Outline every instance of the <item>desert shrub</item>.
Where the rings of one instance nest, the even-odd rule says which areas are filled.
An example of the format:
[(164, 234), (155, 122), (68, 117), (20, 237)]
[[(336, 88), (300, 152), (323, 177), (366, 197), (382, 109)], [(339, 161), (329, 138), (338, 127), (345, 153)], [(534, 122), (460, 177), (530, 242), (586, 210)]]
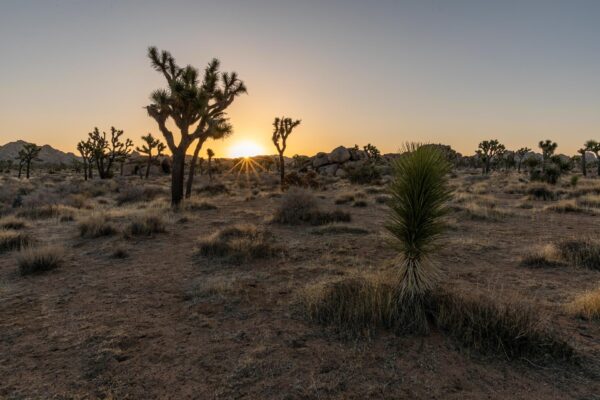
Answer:
[(600, 196), (596, 195), (585, 195), (577, 199), (577, 205), (588, 208), (600, 208)]
[(335, 200), (335, 204), (338, 205), (347, 204), (351, 202), (355, 199), (354, 195), (350, 194), (345, 194), (338, 196)]
[(315, 285), (306, 289), (303, 294), (301, 303), (304, 314), (309, 320), (331, 328), (338, 334), (344, 337), (371, 337), (379, 328), (393, 328), (396, 322), (394, 317), (397, 313), (395, 299), (395, 292), (392, 286), (376, 278), (367, 279), (360, 277), (356, 277), (328, 283)]
[(467, 217), (473, 220), (483, 221), (500, 222), (506, 220), (506, 218), (513, 215), (510, 211), (494, 207), (486, 206), (482, 206), (474, 202), (473, 202), (459, 209), (465, 213)]
[(380, 195), (382, 196), (377, 196), (375, 199), (376, 203), (381, 204), (386, 204), (391, 200), (391, 196), (387, 195)]
[(112, 253), (111, 256), (113, 258), (120, 259), (124, 259), (129, 257), (129, 254), (126, 248), (122, 247), (118, 246), (120, 247), (115, 248)]
[(562, 241), (557, 244), (557, 248), (562, 257), (568, 262), (576, 266), (582, 267), (595, 270), (600, 270), (600, 244), (594, 240), (588, 238), (586, 239), (575, 239)]
[(572, 175), (570, 179), (570, 184), (572, 187), (576, 187), (579, 181), (579, 176), (577, 175)]
[(319, 187), (318, 174), (314, 171), (309, 171), (305, 173), (300, 173), (293, 171), (294, 172), (287, 173), (285, 177), (284, 184), (287, 186), (294, 186), (306, 188), (311, 188), (315, 189)]
[(122, 205), (128, 203), (138, 202), (145, 201), (150, 201), (154, 199), (158, 196), (165, 193), (164, 189), (162, 187), (151, 185), (128, 185), (119, 189), (118, 195), (116, 197), (116, 201), (118, 205)]
[(342, 234), (367, 234), (370, 232), (367, 230), (359, 227), (355, 227), (343, 225), (331, 224), (332, 225), (327, 225), (313, 229), (310, 233), (317, 235)]
[(8, 230), (2, 229), (0, 232), (0, 253), (6, 252), (8, 251), (21, 249), (24, 246), (31, 242), (31, 238), (26, 234), (22, 232), (12, 230)]
[(555, 200), (558, 198), (557, 193), (543, 185), (537, 185), (533, 186), (527, 190), (527, 194), (533, 199), (546, 201), (551, 200)]
[(273, 236), (264, 230), (251, 225), (235, 225), (218, 231), (206, 238), (201, 239), (198, 244), (198, 255), (210, 258), (218, 258), (234, 262), (247, 262), (255, 259), (266, 258), (275, 255), (278, 250), (273, 244)]
[(218, 208), (217, 206), (211, 203), (204, 201), (190, 201), (184, 204), (184, 206), (186, 210), (193, 211), (199, 211), (214, 210)]
[(209, 195), (213, 195), (211, 196), (222, 194), (228, 194), (229, 192), (228, 188), (223, 184), (221, 183), (213, 183), (215, 184), (211, 184), (203, 186), (197, 189), (197, 193), (203, 193)]
[(358, 200), (353, 203), (353, 207), (361, 207), (359, 208), (367, 207), (368, 205), (368, 203), (364, 200)]
[(521, 260), (520, 265), (524, 267), (533, 268), (542, 268), (564, 266), (564, 262), (562, 261), (561, 256), (556, 247), (552, 245), (548, 245), (540, 249), (534, 250), (525, 255)]
[(463, 294), (441, 291), (433, 295), (431, 304), (432, 314), (437, 326), (464, 346), (480, 353), (498, 355), (511, 359), (529, 358), (540, 359), (566, 360), (572, 357), (574, 353), (573, 348), (554, 332), (550, 328), (541, 318), (538, 310), (526, 304), (514, 302), (499, 302), (490, 297), (476, 294)]
[(33, 220), (42, 219), (46, 219), (58, 216), (58, 207), (54, 205), (46, 205), (48, 206), (34, 207), (25, 207), (18, 210), (16, 214), (19, 217)]
[(166, 232), (166, 222), (161, 216), (153, 213), (142, 213), (144, 214), (133, 215), (132, 220), (126, 228), (125, 233), (131, 236), (150, 236), (156, 233), (162, 233)]
[(21, 275), (26, 275), (39, 273), (53, 269), (61, 266), (64, 259), (64, 251), (62, 248), (55, 246), (46, 246), (44, 247), (28, 248), (21, 250), (17, 258), (18, 269)]
[(8, 216), (0, 219), (0, 228), (3, 229), (10, 229), (17, 230), (25, 228), (27, 226), (24, 220), (13, 216)]
[(381, 173), (379, 169), (374, 165), (370, 163), (366, 163), (359, 166), (354, 167), (347, 170), (348, 174), (348, 178), (352, 183), (357, 184), (369, 184), (378, 183), (381, 178)]
[(580, 207), (574, 200), (563, 200), (557, 203), (549, 205), (543, 208), (546, 211), (550, 211), (560, 213), (591, 213), (590, 209), (584, 207)]
[(600, 287), (595, 289), (581, 294), (576, 297), (576, 298), (566, 305), (567, 311), (578, 317), (589, 320), (600, 320)]
[(96, 238), (105, 236), (109, 236), (114, 234), (118, 231), (106, 215), (93, 215), (82, 220), (78, 224), (79, 232), (81, 237), (92, 238)]
[(314, 195), (308, 191), (296, 188), (292, 188), (282, 196), (281, 201), (272, 221), (283, 224), (296, 225), (306, 223), (314, 225), (320, 225), (337, 222), (347, 222), (351, 220), (350, 214), (338, 210), (331, 212), (321, 211), (318, 206), (317, 201)]

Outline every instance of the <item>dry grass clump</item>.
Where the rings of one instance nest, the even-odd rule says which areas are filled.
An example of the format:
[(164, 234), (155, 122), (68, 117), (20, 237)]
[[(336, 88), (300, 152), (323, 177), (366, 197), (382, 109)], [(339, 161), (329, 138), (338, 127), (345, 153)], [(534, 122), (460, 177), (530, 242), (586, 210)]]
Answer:
[(116, 201), (118, 205), (122, 205), (128, 203), (138, 202), (145, 201), (150, 201), (154, 199), (158, 196), (165, 193), (164, 188), (154, 185), (130, 185), (119, 189), (119, 193), (116, 197)]
[(212, 184), (206, 185), (201, 187), (196, 190), (197, 193), (203, 193), (209, 195), (213, 195), (226, 194), (230, 193), (226, 185), (222, 183), (214, 183)]
[(540, 316), (539, 310), (521, 302), (499, 302), (493, 298), (479, 294), (456, 293), (443, 290), (434, 294), (432, 301), (432, 316), (437, 326), (464, 346), (480, 353), (498, 355), (511, 359), (531, 358), (538, 359), (567, 360), (573, 356), (574, 352), (572, 347), (568, 343), (558, 336)]
[(350, 214), (338, 210), (331, 212), (325, 212), (320, 210), (314, 195), (308, 191), (296, 188), (292, 188), (282, 196), (281, 202), (273, 217), (273, 221), (282, 224), (296, 225), (306, 223), (314, 225), (322, 225), (337, 222), (349, 222), (351, 218)]
[(498, 222), (503, 221), (514, 214), (504, 209), (497, 208), (494, 206), (483, 206), (476, 203), (472, 202), (460, 208), (466, 215), (468, 217), (473, 220)]
[(587, 208), (600, 208), (600, 196), (596, 195), (587, 195), (577, 199), (577, 205)]
[(584, 239), (574, 239), (561, 241), (557, 245), (558, 250), (564, 260), (576, 266), (596, 270), (600, 270), (600, 243), (590, 238), (586, 238)]
[(82, 220), (78, 224), (79, 231), (81, 237), (92, 238), (96, 238), (105, 236), (109, 236), (117, 233), (117, 230), (113, 224), (109, 219), (107, 215), (102, 214), (100, 215), (93, 215)]
[(335, 200), (335, 204), (338, 205), (346, 204), (350, 203), (355, 200), (355, 198), (353, 194), (345, 194), (338, 196)]
[(355, 277), (334, 282), (322, 283), (305, 289), (301, 299), (302, 307), (306, 317), (312, 321), (330, 327), (338, 334), (346, 338), (363, 337), (371, 337), (378, 329), (385, 328), (389, 329), (394, 327), (395, 323), (394, 317), (397, 313), (395, 298), (395, 293), (392, 286), (377, 277)]
[(13, 216), (6, 216), (8, 217), (1, 218), (0, 221), (0, 228), (5, 229), (10, 229), (17, 230), (25, 228), (27, 225), (23, 219)]
[(189, 201), (184, 204), (184, 208), (189, 211), (199, 211), (214, 210), (218, 208), (217, 206), (211, 203), (204, 201), (200, 201), (193, 200)]
[(27, 248), (21, 251), (18, 256), (17, 261), (20, 274), (23, 275), (35, 274), (50, 270), (59, 267), (63, 264), (64, 256), (64, 252), (63, 248), (56, 246), (43, 246), (45, 247)]
[(8, 251), (20, 249), (31, 242), (30, 236), (22, 232), (11, 230), (0, 230), (0, 253)]
[(210, 258), (218, 258), (234, 262), (247, 262), (255, 259), (266, 258), (275, 255), (279, 250), (273, 244), (272, 236), (267, 232), (252, 225), (235, 225), (218, 231), (206, 238), (202, 239), (198, 242), (198, 255)]
[(567, 311), (578, 317), (589, 320), (600, 320), (600, 287), (593, 290), (588, 291), (579, 295), (572, 301), (566, 305)]
[(375, 198), (376, 203), (381, 204), (386, 204), (391, 200), (391, 196), (387, 195), (380, 195)]
[(526, 193), (528, 194), (531, 199), (539, 200), (548, 201), (556, 200), (558, 198), (558, 194), (554, 191), (545, 185), (534, 185), (528, 189)]
[(367, 230), (359, 227), (345, 226), (347, 225), (330, 224), (332, 225), (327, 225), (313, 229), (311, 233), (316, 235), (345, 234), (366, 234), (371, 233)]
[(45, 205), (47, 206), (31, 207), (25, 207), (16, 212), (16, 216), (19, 217), (33, 220), (42, 219), (46, 219), (54, 217), (58, 215), (58, 207), (55, 205)]
[(521, 266), (532, 268), (537, 268), (556, 267), (565, 265), (561, 258), (561, 255), (558, 250), (554, 245), (547, 245), (540, 249), (534, 250), (523, 257), (520, 263)]
[(138, 214), (133, 216), (131, 221), (125, 231), (126, 234), (132, 236), (151, 236), (156, 233), (162, 233), (166, 232), (166, 222), (159, 214), (147, 212), (149, 213)]
[(368, 206), (368, 205), (367, 201), (363, 200), (356, 200), (353, 204), (352, 206), (354, 207), (363, 208)]
[(559, 213), (591, 213), (590, 209), (584, 207), (580, 207), (575, 200), (562, 200), (555, 204), (549, 205), (543, 208), (544, 211), (551, 211)]

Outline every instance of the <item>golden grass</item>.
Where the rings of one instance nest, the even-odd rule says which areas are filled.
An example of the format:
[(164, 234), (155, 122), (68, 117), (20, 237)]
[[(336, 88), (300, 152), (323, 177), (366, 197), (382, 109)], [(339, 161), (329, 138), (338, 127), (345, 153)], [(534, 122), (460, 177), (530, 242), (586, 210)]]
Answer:
[(600, 287), (586, 292), (579, 295), (572, 301), (566, 305), (567, 311), (578, 317), (590, 320), (600, 320)]
[(17, 261), (19, 272), (23, 275), (35, 274), (47, 271), (61, 266), (63, 263), (65, 253), (63, 248), (58, 246), (44, 246), (42, 247), (32, 247), (26, 248), (20, 251), (17, 258)]

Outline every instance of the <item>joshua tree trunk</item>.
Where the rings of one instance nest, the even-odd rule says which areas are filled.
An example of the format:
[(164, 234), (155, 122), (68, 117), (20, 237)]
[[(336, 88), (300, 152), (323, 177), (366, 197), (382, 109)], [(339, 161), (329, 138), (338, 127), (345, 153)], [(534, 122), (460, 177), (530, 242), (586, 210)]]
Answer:
[(84, 160), (83, 164), (84, 180), (88, 181), (88, 163)]
[(586, 162), (585, 153), (584, 153), (581, 158), (581, 163), (582, 173), (585, 178), (587, 175), (587, 167)]
[(199, 140), (194, 151), (189, 170), (188, 177), (186, 184), (186, 190), (185, 197), (190, 199), (193, 183), (194, 175), (198, 158), (198, 156), (203, 144), (206, 139), (199, 139)]
[(149, 154), (148, 158), (147, 169), (146, 167), (145, 178), (148, 179), (149, 177), (149, 173), (151, 165), (152, 158)]
[(26, 165), (26, 178), (29, 179), (30, 177), (30, 167), (31, 163), (29, 162), (27, 162)]
[(185, 151), (178, 150), (178, 151), (173, 153), (172, 178), (172, 205), (176, 206), (180, 204), (183, 198), (184, 190), (184, 181), (185, 159)]
[(211, 159), (209, 156), (208, 161), (208, 168), (209, 182), (213, 183), (212, 182), (212, 174), (211, 163)]
[(280, 177), (281, 188), (283, 191), (285, 184), (284, 180), (285, 178), (285, 168), (283, 152), (280, 152), (279, 155), (279, 159), (280, 169), (279, 167)]
[(20, 179), (22, 175), (23, 164), (21, 162), (19, 166), (18, 178)]

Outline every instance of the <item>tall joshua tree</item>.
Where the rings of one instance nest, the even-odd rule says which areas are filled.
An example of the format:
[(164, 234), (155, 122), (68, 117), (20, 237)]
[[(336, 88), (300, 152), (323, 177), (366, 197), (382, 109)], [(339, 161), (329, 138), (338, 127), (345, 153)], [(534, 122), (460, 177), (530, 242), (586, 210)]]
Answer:
[(301, 123), (301, 120), (294, 120), (284, 117), (280, 118), (276, 117), (273, 123), (274, 129), (272, 140), (279, 154), (279, 161), (280, 183), (282, 190), (284, 189), (285, 175), (284, 153), (287, 146), (287, 140), (293, 129)]
[(545, 172), (548, 160), (550, 160), (554, 153), (557, 147), (557, 143), (550, 140), (544, 140), (546, 141), (541, 141), (537, 144), (542, 151), (542, 171)]
[(113, 127), (111, 127), (110, 137), (107, 138), (107, 132), (100, 132), (96, 126), (93, 131), (89, 133), (89, 145), (92, 149), (92, 155), (98, 171), (100, 179), (107, 179), (112, 177), (112, 168), (115, 163), (124, 162), (128, 155), (130, 154), (133, 147), (133, 143), (129, 138), (122, 142), (120, 138), (124, 132)]
[(22, 170), (24, 166), (26, 170), (26, 178), (29, 179), (30, 175), (31, 163), (36, 160), (42, 148), (32, 143), (27, 143), (19, 150), (17, 158), (19, 161), (19, 173), (18, 177), (21, 178)]
[(452, 190), (449, 185), (448, 174), (452, 168), (441, 150), (434, 146), (424, 146), (416, 144), (408, 144), (404, 154), (393, 162), (393, 179), (390, 185), (391, 200), (389, 204), (390, 208), (390, 222), (385, 226), (391, 235), (390, 245), (400, 253), (399, 276), (396, 299), (398, 303), (398, 329), (406, 332), (421, 333), (427, 331), (427, 320), (425, 310), (426, 297), (436, 285), (440, 271), (430, 258), (437, 245), (438, 240), (445, 229), (444, 217), (449, 211), (447, 204), (452, 196)]
[(530, 148), (526, 147), (522, 147), (516, 151), (516, 155), (518, 156), (518, 161), (517, 166), (518, 172), (521, 172), (521, 166), (524, 158), (526, 154), (528, 154), (531, 150)]
[[(173, 156), (171, 192), (171, 203), (175, 206), (182, 202), (184, 191), (185, 154), (194, 141), (198, 141), (191, 168), (195, 168), (195, 161), (202, 145), (206, 139), (224, 137), (233, 131), (228, 121), (226, 110), (237, 96), (247, 91), (243, 82), (239, 80), (236, 73), (220, 73), (219, 68), (219, 61), (213, 58), (204, 71), (202, 82), (199, 81), (199, 73), (197, 69), (189, 65), (183, 68), (177, 65), (173, 56), (167, 51), (159, 52), (156, 47), (150, 47), (147, 52), (153, 68), (165, 77), (168, 88), (156, 90), (151, 96), (152, 103), (146, 107), (148, 113), (157, 123)], [(174, 134), (167, 126), (168, 119), (172, 119), (180, 134), (179, 142), (176, 143)], [(191, 191), (192, 181), (188, 178), (188, 187)], [(193, 178), (194, 169), (189, 169)]]
[(577, 150), (577, 151), (581, 156), (581, 167), (583, 176), (587, 176), (587, 162), (586, 157), (587, 147), (584, 146), (584, 147)]
[(207, 151), (208, 162), (207, 163), (208, 165), (208, 169), (209, 181), (212, 182), (212, 168), (211, 164), (214, 153), (212, 149), (208, 148)]
[(153, 156), (152, 152), (155, 148), (157, 152), (156, 156), (160, 156), (167, 147), (158, 139), (153, 137), (152, 133), (148, 133), (147, 135), (140, 137), (144, 143), (141, 147), (136, 147), (137, 151), (147, 156), (147, 163), (145, 175), (145, 178), (148, 179)]
[(596, 157), (597, 163), (597, 173), (599, 177), (600, 175), (600, 160), (599, 156), (600, 150), (600, 143), (594, 140), (588, 140), (585, 144), (585, 149), (594, 153)]
[(483, 174), (489, 174), (491, 161), (495, 156), (502, 154), (505, 150), (505, 146), (495, 139), (491, 140), (486, 140), (479, 143), (478, 149), (476, 152), (479, 156), (483, 162), (483, 166), (482, 170)]

